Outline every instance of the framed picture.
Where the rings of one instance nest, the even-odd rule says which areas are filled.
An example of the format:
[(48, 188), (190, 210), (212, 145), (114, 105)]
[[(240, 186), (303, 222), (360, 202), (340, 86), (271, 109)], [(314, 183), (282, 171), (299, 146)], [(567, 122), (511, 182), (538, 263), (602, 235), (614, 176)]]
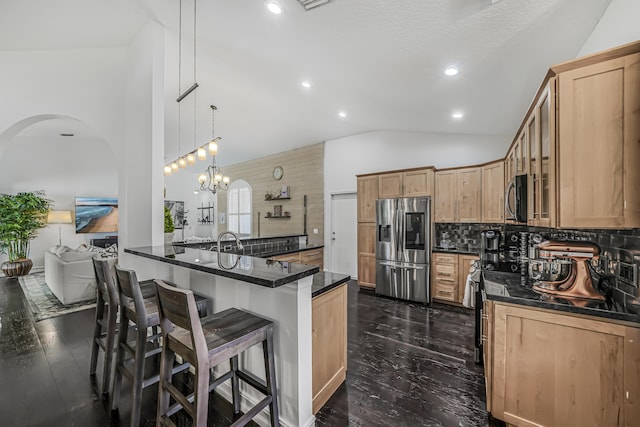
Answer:
[(282, 216), (282, 205), (274, 205), (274, 216), (278, 217)]
[(175, 229), (182, 229), (185, 220), (184, 215), (184, 201), (176, 201), (164, 200), (164, 206), (168, 208), (170, 212), (173, 219)]

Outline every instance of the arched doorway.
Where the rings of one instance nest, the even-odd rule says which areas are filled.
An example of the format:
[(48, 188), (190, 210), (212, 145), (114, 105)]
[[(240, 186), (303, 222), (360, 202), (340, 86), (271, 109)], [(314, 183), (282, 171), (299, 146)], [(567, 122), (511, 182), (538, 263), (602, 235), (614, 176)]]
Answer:
[[(74, 211), (74, 197), (118, 197), (118, 170), (115, 157), (109, 142), (81, 120), (68, 116), (47, 114), (25, 118), (11, 126), (0, 135), (0, 192), (12, 194), (23, 191), (44, 190), (48, 198), (54, 200), (54, 209)], [(58, 242), (59, 227), (49, 226), (39, 232), (38, 237), (31, 242), (30, 256), (35, 267), (42, 266), (44, 251)], [(73, 248), (100, 235), (76, 234), (74, 225), (70, 224), (60, 227), (63, 244)]]

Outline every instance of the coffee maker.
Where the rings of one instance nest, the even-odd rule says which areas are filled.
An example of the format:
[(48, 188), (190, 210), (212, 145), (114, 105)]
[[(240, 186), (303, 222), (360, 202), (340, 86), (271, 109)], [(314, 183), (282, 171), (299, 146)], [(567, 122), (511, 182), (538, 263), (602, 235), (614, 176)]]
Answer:
[(501, 247), (500, 238), (501, 234), (500, 230), (495, 230), (491, 229), (489, 230), (485, 230), (481, 232), (481, 252), (480, 254), (481, 268), (485, 270), (498, 270), (503, 257), (501, 253)]
[(589, 265), (592, 259), (599, 259), (600, 247), (593, 242), (571, 241), (562, 241), (546, 240), (534, 245), (532, 252), (534, 256), (529, 258), (529, 277), (535, 281), (533, 285), (534, 290), (564, 298), (576, 298), (603, 300), (606, 298), (594, 288)]

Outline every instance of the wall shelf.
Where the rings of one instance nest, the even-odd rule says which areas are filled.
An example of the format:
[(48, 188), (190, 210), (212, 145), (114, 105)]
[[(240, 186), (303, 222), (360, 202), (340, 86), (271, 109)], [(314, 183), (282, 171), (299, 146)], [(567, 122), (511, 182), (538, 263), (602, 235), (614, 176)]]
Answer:
[(276, 216), (272, 215), (273, 216), (265, 216), (266, 219), (288, 219), (292, 217), (289, 215), (280, 215)]
[(285, 200), (289, 200), (292, 198), (290, 197), (276, 197), (278, 198), (265, 199), (265, 201), (274, 201)]

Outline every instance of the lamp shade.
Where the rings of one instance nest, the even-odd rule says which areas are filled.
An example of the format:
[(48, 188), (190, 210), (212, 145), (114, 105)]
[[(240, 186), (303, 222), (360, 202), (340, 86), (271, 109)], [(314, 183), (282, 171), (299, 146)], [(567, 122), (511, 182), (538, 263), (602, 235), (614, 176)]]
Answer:
[(47, 223), (52, 224), (68, 224), (72, 223), (72, 215), (71, 211), (49, 211), (47, 219)]

